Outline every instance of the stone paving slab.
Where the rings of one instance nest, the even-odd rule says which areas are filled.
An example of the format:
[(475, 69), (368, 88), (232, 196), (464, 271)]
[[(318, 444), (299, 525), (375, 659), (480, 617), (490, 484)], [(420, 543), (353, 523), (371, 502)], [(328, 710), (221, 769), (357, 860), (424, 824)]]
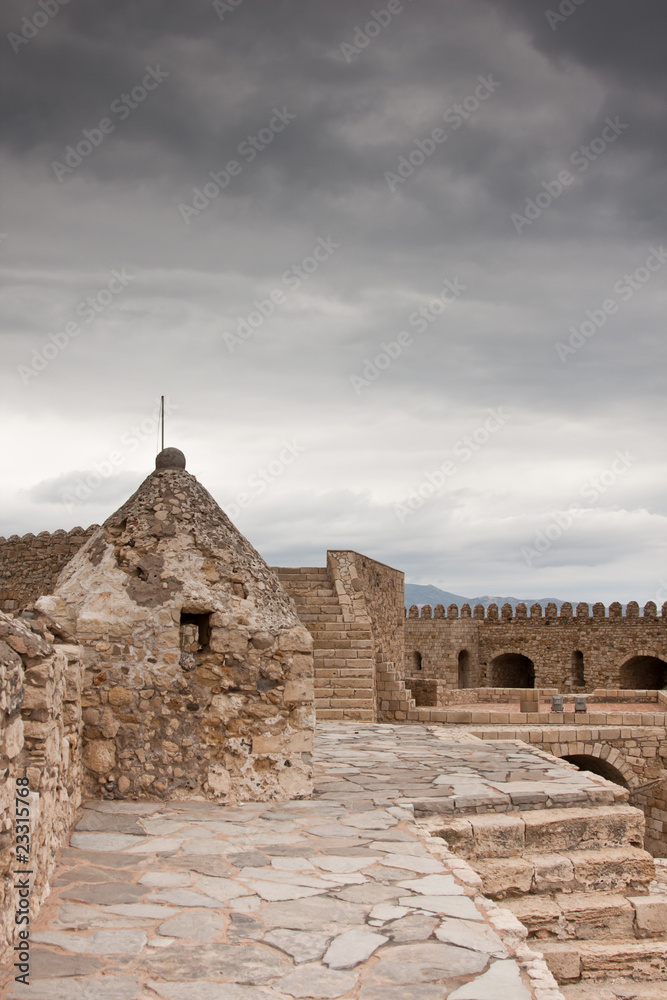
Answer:
[(525, 947), (525, 930), (512, 915), (481, 895), (479, 877), (438, 838), (430, 836), (414, 817), (413, 801), (460, 797), (474, 784), (476, 809), (495, 811), (499, 796), (511, 801), (513, 783), (522, 795), (528, 782), (538, 785), (550, 769), (550, 780), (587, 793), (587, 778), (515, 743), (495, 747), (438, 727), (332, 723), (318, 727), (317, 786), (313, 799), (227, 807), (204, 801), (152, 803), (102, 801), (86, 803), (69, 847), (61, 852), (51, 893), (32, 929), (33, 966), (30, 987), (6, 979), (6, 1000), (258, 1000), (467, 1000), (563, 1000), (544, 963)]

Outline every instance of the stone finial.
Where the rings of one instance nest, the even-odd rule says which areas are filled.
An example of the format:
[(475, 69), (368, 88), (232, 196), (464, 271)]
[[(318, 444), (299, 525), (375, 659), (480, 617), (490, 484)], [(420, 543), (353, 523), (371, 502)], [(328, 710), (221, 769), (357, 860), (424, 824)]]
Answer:
[(560, 618), (572, 618), (573, 612), (572, 604), (569, 602), (565, 602), (561, 605), (560, 612)]
[(450, 604), (447, 609), (447, 618), (459, 618), (459, 610), (457, 604)]
[(434, 609), (434, 618), (439, 619), (443, 619), (445, 616), (445, 610), (443, 604), (437, 604)]
[(513, 616), (513, 609), (511, 603), (506, 603), (502, 605), (501, 612), (501, 617), (504, 619), (511, 619)]
[(460, 618), (471, 618), (471, 608), (468, 603), (464, 603), (461, 607), (460, 612)]
[(540, 603), (533, 603), (530, 608), (530, 618), (542, 618), (543, 614), (543, 610)]
[(577, 603), (576, 612), (576, 618), (589, 618), (589, 607), (588, 603), (584, 602)]
[(430, 619), (432, 618), (432, 607), (428, 604), (424, 604), (421, 609), (421, 618)]
[(155, 469), (180, 469), (184, 470), (186, 467), (186, 460), (184, 454), (180, 449), (169, 447), (162, 450), (156, 457), (155, 464)]
[(596, 602), (593, 606), (593, 618), (605, 618), (606, 613), (605, 610), (605, 605), (601, 602)]
[(485, 615), (485, 610), (484, 605), (479, 603), (474, 606), (473, 615), (474, 619), (484, 619)]
[(643, 611), (643, 616), (649, 618), (655, 618), (657, 615), (657, 608), (655, 602), (650, 601), (645, 604)]
[(527, 619), (527, 607), (525, 603), (519, 602), (515, 609), (515, 617), (518, 619)]

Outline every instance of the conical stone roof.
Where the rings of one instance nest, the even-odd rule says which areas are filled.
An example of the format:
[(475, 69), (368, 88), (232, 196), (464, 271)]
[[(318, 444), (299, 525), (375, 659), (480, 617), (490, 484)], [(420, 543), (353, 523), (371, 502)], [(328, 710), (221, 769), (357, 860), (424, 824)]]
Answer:
[(93, 535), (62, 571), (52, 595), (40, 598), (36, 605), (86, 646), (84, 757), (90, 786), (101, 785), (110, 794), (157, 794), (170, 797), (194, 789), (229, 800), (295, 797), (309, 791), (314, 713), (312, 639), (275, 574), (194, 476), (185, 470), (183, 453), (167, 448), (154, 471), (135, 492)]
[(301, 626), (294, 607), (275, 574), (193, 475), (180, 468), (158, 468), (144, 480), (135, 493), (101, 526), (62, 571), (54, 592), (70, 606), (68, 616), (90, 618), (102, 595), (107, 595), (107, 603), (117, 607), (122, 594), (141, 613), (141, 608), (178, 607), (192, 612), (221, 611), (246, 619), (245, 625), (273, 630)]

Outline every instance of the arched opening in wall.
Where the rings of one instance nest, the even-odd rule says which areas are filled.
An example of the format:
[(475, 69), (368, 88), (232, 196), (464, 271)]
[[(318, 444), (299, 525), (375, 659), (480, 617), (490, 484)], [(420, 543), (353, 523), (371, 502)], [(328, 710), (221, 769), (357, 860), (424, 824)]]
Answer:
[(490, 686), (504, 688), (535, 688), (535, 668), (532, 660), (522, 654), (514, 653), (505, 653), (494, 658), (490, 665)]
[(417, 651), (412, 652), (412, 667), (413, 671), (422, 671), (422, 654)]
[(621, 666), (619, 685), (620, 689), (634, 689), (638, 690), (661, 689), (667, 685), (667, 663), (659, 658), (647, 656), (634, 656)]
[(472, 681), (470, 669), (470, 655), (468, 650), (461, 650), (458, 655), (458, 689), (466, 689), (472, 687)]
[(618, 769), (606, 761), (591, 755), (569, 755), (561, 758), (573, 764), (581, 770), (591, 772), (607, 779), (627, 789), (630, 787), (626, 779)]
[(579, 687), (584, 687), (586, 683), (585, 678), (584, 658), (582, 651), (574, 651), (572, 654), (571, 673), (573, 685)]

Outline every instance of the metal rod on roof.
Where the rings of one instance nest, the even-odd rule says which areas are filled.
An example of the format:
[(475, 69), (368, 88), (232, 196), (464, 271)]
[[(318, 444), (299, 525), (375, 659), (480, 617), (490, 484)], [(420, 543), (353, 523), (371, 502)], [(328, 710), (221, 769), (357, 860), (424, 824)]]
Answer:
[(164, 394), (161, 397), (161, 450), (164, 450), (165, 445), (164, 442)]

